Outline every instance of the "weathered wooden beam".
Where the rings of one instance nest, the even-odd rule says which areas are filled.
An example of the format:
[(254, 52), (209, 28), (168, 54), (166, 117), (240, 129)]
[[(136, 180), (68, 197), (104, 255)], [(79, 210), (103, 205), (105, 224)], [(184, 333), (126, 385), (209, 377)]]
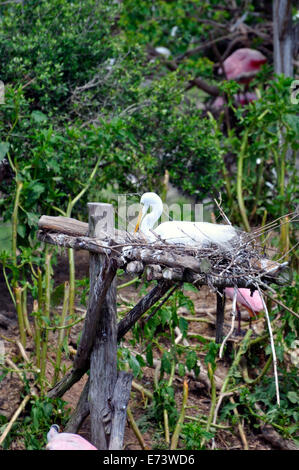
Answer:
[[(103, 308), (105, 308), (106, 296), (116, 274), (117, 268), (117, 262), (112, 258), (110, 259), (104, 256), (101, 261), (100, 270), (96, 278), (92, 280), (92, 285), (90, 286), (89, 301), (81, 337), (75, 358), (74, 359), (74, 369), (82, 369), (86, 370), (86, 367), (89, 363), (89, 359), (91, 351), (96, 335), (98, 322), (99, 323)], [(93, 272), (93, 276), (97, 273)]]
[(43, 215), (39, 220), (38, 225), (39, 229), (44, 230), (67, 234), (73, 236), (87, 236), (88, 232), (88, 223), (82, 222), (75, 219), (66, 217), (58, 216), (56, 217)]
[[(167, 245), (158, 240), (155, 244), (149, 243), (141, 236), (137, 234), (131, 234), (118, 230), (114, 230), (108, 235), (105, 230), (99, 230), (97, 239), (86, 237), (86, 224), (75, 220), (62, 217), (52, 217), (42, 216), (39, 222), (39, 227), (43, 230), (38, 232), (38, 239), (45, 242), (74, 249), (84, 249), (94, 253), (102, 253), (117, 259), (118, 267), (125, 267), (132, 262), (137, 266), (137, 262), (147, 265), (178, 269), (183, 271), (182, 280), (186, 282), (186, 277), (193, 277), (197, 283), (212, 285), (218, 288), (236, 285), (240, 287), (254, 287), (255, 279), (250, 280), (249, 275), (229, 277), (229, 273), (224, 271), (224, 276), (217, 276), (211, 265), (211, 273), (202, 269), (203, 255), (203, 250)], [(279, 285), (285, 285), (288, 281), (285, 276), (281, 276), (281, 271), (285, 270), (287, 262), (280, 264), (274, 261), (257, 257), (253, 252), (250, 261), (251, 268), (247, 269), (252, 278), (256, 276), (262, 276), (263, 282), (274, 282)], [(161, 279), (159, 268), (155, 269), (148, 268), (146, 273), (149, 279)], [(165, 271), (164, 276), (169, 279), (174, 275), (169, 271)], [(177, 270), (174, 280), (178, 280), (180, 275)], [(77, 236), (69, 235), (76, 232)], [(209, 254), (204, 255), (209, 259)], [(84, 232), (85, 236), (79, 235)]]
[(167, 281), (163, 280), (156, 285), (149, 293), (138, 302), (118, 324), (118, 331), (117, 336), (119, 340), (129, 331), (139, 318), (161, 298), (170, 288), (173, 285)]
[(73, 433), (77, 433), (85, 419), (89, 415), (90, 411), (88, 398), (89, 390), (89, 378), (85, 385), (81, 394), (75, 410), (72, 414), (64, 430), (66, 432)]
[(127, 260), (137, 260), (141, 261), (146, 264), (159, 265), (176, 268), (178, 267), (184, 269), (188, 268), (189, 269), (196, 273), (201, 273), (201, 264), (200, 260), (192, 256), (188, 255), (183, 256), (174, 252), (174, 250), (157, 249), (137, 247), (133, 247), (127, 248), (127, 247), (123, 249), (123, 254)]
[(142, 262), (138, 261), (131, 261), (133, 262), (129, 262), (126, 266), (126, 272), (129, 274), (139, 274), (143, 272), (144, 268), (144, 266)]
[[(110, 285), (106, 291), (106, 295), (97, 314), (97, 324), (94, 329), (96, 333), (90, 357), (90, 375), (89, 398), (91, 426), (91, 441), (99, 450), (108, 450), (111, 428), (112, 411), (110, 405), (117, 378), (117, 333), (116, 310), (116, 281), (114, 277), (114, 280), (110, 279)], [(109, 204), (93, 203), (88, 203), (89, 217), (89, 236), (93, 237), (97, 237), (100, 232), (104, 230), (108, 236), (114, 231), (114, 215), (113, 206)], [(111, 260), (107, 260), (105, 255), (90, 254), (90, 292), (93, 292), (96, 287), (97, 279), (102, 271), (102, 266), (107, 265), (106, 277), (110, 268), (111, 278), (116, 273), (115, 266), (111, 269)], [(103, 284), (107, 283), (103, 276)], [(91, 295), (90, 302), (95, 297)]]
[(109, 450), (121, 450), (123, 446), (124, 435), (127, 413), (127, 407), (130, 397), (131, 387), (133, 376), (132, 374), (124, 371), (120, 371), (118, 375), (114, 390), (113, 395), (111, 402), (111, 406), (113, 415), (112, 419), (111, 432), (109, 444)]
[(216, 322), (215, 342), (219, 344), (222, 340), (223, 328), (224, 319), (225, 301), (225, 295), (223, 287), (222, 289), (217, 290), (216, 296), (217, 298), (216, 320)]
[(70, 389), (75, 383), (79, 381), (84, 374), (88, 369), (84, 370), (85, 369), (73, 369), (65, 375), (47, 394), (47, 397), (52, 398), (62, 397), (66, 391)]
[(38, 240), (46, 243), (67, 248), (71, 248), (75, 250), (86, 250), (91, 253), (98, 254), (103, 254), (110, 255), (112, 250), (107, 242), (103, 240), (98, 240), (87, 237), (78, 237), (65, 234), (61, 233), (53, 233), (45, 231), (38, 231), (37, 236)]
[[(58, 216), (56, 217), (43, 215), (39, 220), (38, 224), (38, 228), (43, 232), (62, 234), (71, 236), (76, 237), (86, 237), (91, 236), (89, 230), (89, 224), (85, 222), (79, 221), (75, 219), (66, 217)], [(128, 242), (128, 236), (127, 232), (110, 227), (109, 239), (115, 241), (115, 243), (124, 243)], [(103, 222), (105, 223), (97, 230), (97, 238), (105, 240), (108, 235), (105, 225), (108, 220)], [(137, 234), (131, 234), (133, 240), (140, 240), (140, 236)], [(89, 203), (92, 204), (98, 204), (96, 203)]]
[(162, 273), (162, 277), (167, 280), (172, 281), (179, 281), (183, 280), (184, 276), (183, 274), (183, 270), (179, 268), (165, 268)]
[(150, 264), (146, 266), (146, 278), (148, 281), (155, 280), (160, 280), (162, 277), (162, 269), (160, 265), (154, 265)]
[[(181, 280), (185, 282), (193, 283), (197, 286), (207, 285), (212, 285), (217, 288), (238, 286), (240, 288), (255, 288), (255, 280), (247, 277), (232, 277), (226, 274), (223, 276), (218, 276), (207, 273), (200, 274), (192, 271), (187, 257), (176, 257), (172, 259), (167, 256), (167, 252), (157, 260), (154, 247), (153, 249), (146, 248), (147, 252), (146, 259), (143, 255), (144, 251), (144, 247), (135, 247), (133, 252), (138, 254), (139, 259), (143, 258), (141, 262), (145, 265), (147, 280), (160, 280), (163, 276), (161, 266), (156, 262), (163, 262), (166, 268), (182, 270), (183, 274)], [(60, 233), (43, 232), (39, 231), (37, 235), (39, 240), (50, 244), (72, 248), (78, 250), (85, 249), (92, 253), (105, 254), (116, 259), (118, 267), (124, 267), (133, 261), (126, 259), (125, 255), (133, 256), (131, 250), (123, 250), (121, 246), (115, 247), (111, 246), (107, 241), (94, 239), (86, 237), (74, 237)], [(275, 283), (279, 285), (287, 285), (290, 281), (285, 264), (279, 265), (275, 261), (252, 259), (252, 265), (256, 267), (257, 272), (262, 272), (266, 270), (273, 270), (272, 274), (266, 274), (262, 275), (261, 280), (266, 283)], [(170, 280), (171, 271), (165, 271), (166, 278)], [(178, 270), (176, 274), (173, 278), (173, 281), (179, 280)], [(184, 266), (180, 266), (181, 258), (185, 259)], [(198, 260), (198, 265), (200, 269), (200, 260)], [(277, 270), (278, 274), (274, 271)]]

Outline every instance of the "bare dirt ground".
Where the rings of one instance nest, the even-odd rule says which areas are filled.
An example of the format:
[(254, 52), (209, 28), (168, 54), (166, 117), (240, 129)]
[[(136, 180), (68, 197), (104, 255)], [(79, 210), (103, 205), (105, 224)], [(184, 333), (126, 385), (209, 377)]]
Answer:
[[(15, 360), (21, 356), (15, 341), (18, 337), (18, 327), (16, 314), (3, 278), (0, 277), (0, 339), (4, 340), (6, 357)], [(214, 325), (215, 317), (215, 307), (216, 303), (215, 294), (205, 288), (198, 292), (187, 292), (195, 304), (195, 310), (198, 316), (208, 319), (211, 323), (199, 322), (190, 322), (189, 332), (199, 334), (212, 339), (215, 333)], [(0, 383), (0, 414), (10, 419), (20, 403), (20, 396), (24, 389), (23, 382), (16, 373), (9, 373)], [(210, 407), (209, 381), (202, 376), (202, 381), (188, 377), (189, 392), (188, 405), (188, 415), (208, 414)], [(234, 429), (222, 430), (217, 433), (216, 440), (216, 448), (231, 450), (238, 449), (242, 451), (243, 447), (237, 427)], [(271, 445), (265, 441), (259, 430), (249, 429), (245, 424), (244, 428), (250, 450), (268, 450), (272, 449)], [(71, 410), (75, 408), (87, 378), (86, 374), (82, 379), (71, 388), (63, 397)], [(146, 413), (144, 401), (139, 392), (132, 390), (130, 405), (136, 422)], [(62, 255), (54, 272), (55, 285), (61, 284), (68, 276), (67, 260)], [(76, 277), (80, 279), (88, 275), (88, 256), (80, 252), (76, 257)], [(125, 434), (124, 449), (133, 450), (141, 448), (139, 443), (131, 427), (127, 424)], [(137, 302), (140, 296), (133, 285), (119, 291), (119, 300), (126, 299)], [(159, 440), (153, 429), (149, 428), (143, 435), (145, 441), (148, 447), (159, 449)], [(153, 391), (153, 369), (145, 368), (143, 378), (138, 382), (149, 390)], [(175, 396), (179, 410), (182, 398), (183, 379), (176, 375), (173, 384), (175, 391)], [(72, 329), (68, 343), (75, 347), (78, 335), (82, 327), (81, 322)], [(89, 417), (84, 423), (79, 433), (85, 438), (90, 439), (90, 428)], [(228, 364), (224, 358), (217, 368), (218, 375), (224, 377), (228, 369)], [(230, 309), (229, 302), (226, 309), (225, 329), (227, 332), (230, 327), (229, 313)], [(12, 442), (11, 449), (24, 449), (24, 442)], [(26, 350), (29, 357), (33, 355), (33, 348), (29, 340)], [(52, 367), (48, 366), (47, 377), (50, 383), (53, 375)], [(54, 351), (49, 350), (49, 359), (55, 359)], [(29, 410), (25, 410), (19, 419), (23, 419)], [(50, 340), (55, 344), (56, 339), (54, 334)], [(180, 313), (188, 315), (188, 311)], [(201, 357), (202, 364), (205, 357)], [(70, 359), (67, 365), (71, 365)]]

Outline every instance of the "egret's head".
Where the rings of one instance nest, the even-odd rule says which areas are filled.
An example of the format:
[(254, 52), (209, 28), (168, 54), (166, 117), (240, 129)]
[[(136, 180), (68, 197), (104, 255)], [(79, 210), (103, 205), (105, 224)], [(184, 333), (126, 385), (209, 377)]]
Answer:
[(147, 192), (142, 195), (140, 202), (142, 206), (139, 213), (137, 223), (134, 232), (135, 234), (139, 229), (140, 225), (149, 208), (150, 207), (154, 209), (155, 208), (160, 208), (158, 209), (162, 211), (163, 207), (163, 204), (161, 198), (155, 193), (151, 192)]

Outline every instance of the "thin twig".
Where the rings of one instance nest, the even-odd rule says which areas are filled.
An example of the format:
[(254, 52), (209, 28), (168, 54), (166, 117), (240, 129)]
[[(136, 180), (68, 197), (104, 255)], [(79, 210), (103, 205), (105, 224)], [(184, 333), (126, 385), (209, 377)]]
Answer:
[(280, 401), (279, 386), (277, 368), (277, 360), (276, 356), (275, 347), (272, 330), (268, 310), (261, 291), (259, 286), (256, 284), (258, 290), (263, 304), (266, 317), (267, 321), (270, 339), (271, 347), (273, 358), (273, 365), (275, 382), (277, 403), (279, 407), (280, 405)]
[[(240, 420), (240, 417), (236, 407), (234, 407), (233, 410), (238, 422), (238, 428), (240, 436), (243, 446), (244, 450), (249, 450), (248, 443), (244, 430), (244, 429)], [(235, 404), (233, 397), (230, 397), (230, 402), (233, 404)]]
[(183, 398), (181, 412), (178, 420), (171, 440), (171, 444), (170, 449), (174, 451), (177, 447), (179, 437), (184, 420), (185, 416), (185, 412), (187, 404), (188, 396), (188, 385), (186, 380), (184, 380), (183, 389)]
[(226, 342), (233, 332), (234, 330), (234, 326), (236, 314), (236, 309), (237, 293), (237, 289), (238, 288), (234, 287), (234, 292), (232, 308), (232, 320), (231, 327), (227, 335), (222, 342), (219, 352), (219, 357), (221, 360), (222, 356), (224, 347)]
[(134, 418), (130, 407), (128, 405), (127, 410), (127, 415), (129, 422), (136, 437), (143, 451), (144, 450), (150, 450), (150, 449), (145, 442), (141, 433)]
[(0, 438), (0, 445), (2, 445), (2, 444), (9, 433), (13, 425), (17, 419), (18, 417), (25, 407), (32, 395), (30, 394), (28, 394), (23, 400), (17, 409), (9, 422), (5, 428), (5, 429)]

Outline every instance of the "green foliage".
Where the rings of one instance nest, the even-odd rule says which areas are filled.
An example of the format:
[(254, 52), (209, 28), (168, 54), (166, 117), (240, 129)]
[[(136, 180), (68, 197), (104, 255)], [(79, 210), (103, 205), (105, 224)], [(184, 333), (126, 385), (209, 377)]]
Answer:
[[(294, 438), (298, 435), (299, 429), (298, 425), (299, 411), (298, 383), (297, 370), (294, 366), (288, 372), (284, 369), (280, 369), (279, 381), (280, 387), (280, 395), (281, 403), (278, 408), (276, 401), (275, 389), (273, 377), (264, 377), (262, 381), (252, 389), (244, 388), (240, 391), (239, 399), (239, 403), (242, 407), (242, 416), (251, 423), (254, 418), (256, 421), (256, 426), (259, 426), (261, 421), (271, 424), (286, 438)], [(222, 407), (221, 419), (229, 418), (231, 414), (231, 407), (229, 403)], [(262, 409), (263, 415), (255, 406), (257, 402)]]
[[(0, 159), (6, 156), (22, 184), (18, 230), (19, 243), (27, 244), (29, 234), (33, 238), (38, 218), (41, 214), (56, 215), (58, 211), (66, 211), (69, 200), (79, 193), (98, 160), (100, 165), (91, 186), (75, 209), (79, 214), (88, 200), (98, 197), (98, 191), (108, 187), (120, 192), (133, 192), (159, 188), (165, 169), (169, 169), (173, 182), (181, 184), (182, 189), (191, 194), (203, 196), (210, 193), (213, 181), (217, 180), (214, 190), (220, 189), (220, 156), (214, 144), (210, 121), (198, 119), (198, 109), (194, 103), (188, 104), (184, 101), (184, 84), (176, 73), (155, 77), (156, 64), (145, 62), (145, 52), (137, 43), (129, 44), (121, 29), (111, 34), (117, 14), (126, 15), (124, 6), (109, 2), (84, 2), (83, 8), (80, 1), (68, 2), (57, 0), (53, 2), (28, 2), (23, 6), (17, 4), (2, 8), (2, 22), (0, 28), (1, 78), (5, 84), (5, 102), (0, 108)], [(2, 182), (0, 208), (5, 222), (12, 216), (15, 191), (14, 181)], [(90, 28), (90, 17), (94, 22)]]
[[(59, 398), (54, 399), (34, 397), (30, 401), (29, 410), (25, 417), (21, 420), (17, 420), (13, 425), (12, 430), (3, 443), (3, 448), (8, 450), (13, 440), (14, 441), (24, 442), (26, 450), (38, 450), (45, 449), (47, 441), (47, 434), (52, 424), (65, 425), (69, 416), (69, 409), (65, 407), (66, 402)], [(0, 416), (0, 434), (6, 423), (6, 419), (2, 416)]]
[(203, 437), (207, 442), (214, 437), (215, 433), (210, 431), (206, 431), (205, 427), (199, 423), (195, 422), (190, 422), (184, 424), (182, 428), (183, 444), (183, 448), (187, 450), (204, 450), (208, 448), (206, 446), (201, 444)]
[(175, 400), (174, 388), (168, 385), (167, 381), (160, 381), (159, 386), (155, 389), (154, 393), (153, 402), (151, 407), (150, 416), (159, 424), (163, 423), (164, 413), (163, 415), (165, 409), (168, 413), (169, 425), (170, 429), (173, 430), (178, 417), (178, 413)]
[[(161, 362), (160, 377), (163, 378), (163, 374), (171, 374), (175, 363), (178, 367), (179, 373), (183, 376), (186, 370), (193, 371), (197, 376), (199, 372), (198, 358), (196, 352), (192, 350), (185, 352), (184, 347), (175, 344), (174, 328), (178, 327), (182, 333), (184, 338), (186, 338), (188, 329), (188, 322), (182, 317), (177, 314), (179, 308), (183, 306), (189, 308), (190, 312), (194, 313), (194, 305), (190, 298), (178, 289), (172, 296), (170, 300), (165, 303), (152, 317), (151, 314), (155, 307), (151, 309), (142, 332), (140, 330), (140, 326), (136, 325), (133, 329), (134, 338), (131, 342), (133, 346), (137, 343), (144, 344), (147, 362), (150, 367), (153, 363), (153, 357), (155, 346), (161, 353)], [(163, 345), (164, 339), (169, 336), (168, 330), (170, 332), (171, 346), (169, 350), (165, 350)]]
[(28, 84), (27, 92), (32, 101), (38, 103), (42, 111), (53, 114), (57, 112), (65, 112), (66, 103), (70, 96), (72, 90), (92, 77), (96, 66), (104, 62), (111, 54), (110, 28), (117, 6), (110, 2), (94, 2), (90, 0), (85, 1), (84, 5), (78, 1), (71, 2), (56, 0), (40, 2), (29, 1), (24, 5), (18, 4), (6, 6), (1, 6), (2, 22), (0, 31), (2, 80), (6, 83), (17, 83)]
[(206, 365), (211, 364), (212, 370), (214, 372), (215, 372), (216, 366), (216, 360), (218, 352), (220, 348), (220, 345), (215, 343), (216, 342), (210, 342), (209, 344), (208, 342), (207, 348), (208, 350), (205, 357), (205, 361)]
[[(261, 99), (251, 102), (246, 108), (246, 113), (242, 107), (235, 110), (235, 115), (238, 121), (236, 126), (232, 129), (224, 140), (225, 152), (232, 152), (236, 157), (241, 154), (242, 138), (247, 133), (243, 172), (243, 194), (250, 223), (261, 219), (265, 211), (274, 217), (294, 211), (296, 203), (296, 189), (298, 185), (298, 179), (295, 169), (295, 160), (298, 149), (298, 119), (296, 106), (290, 102), (290, 89), (291, 79), (281, 76), (267, 82), (267, 88), (261, 91)], [(233, 196), (235, 189), (233, 185)]]

